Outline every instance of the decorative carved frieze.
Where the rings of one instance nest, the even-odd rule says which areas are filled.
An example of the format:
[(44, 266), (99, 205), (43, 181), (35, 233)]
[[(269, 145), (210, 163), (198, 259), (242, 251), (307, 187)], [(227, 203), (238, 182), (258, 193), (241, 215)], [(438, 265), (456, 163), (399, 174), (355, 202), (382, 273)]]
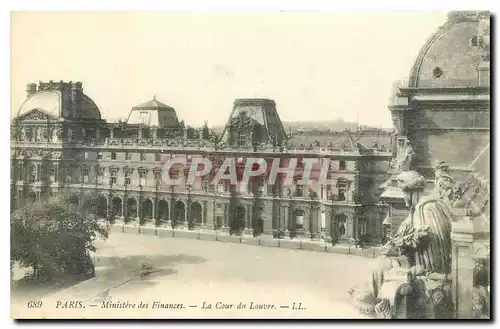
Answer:
[(37, 121), (40, 120), (49, 120), (54, 118), (40, 111), (35, 109), (29, 112), (23, 116), (18, 119), (18, 121), (29, 120)]
[(81, 171), (83, 174), (84, 175), (88, 175), (90, 170), (89, 166), (85, 164), (84, 163), (81, 167)]

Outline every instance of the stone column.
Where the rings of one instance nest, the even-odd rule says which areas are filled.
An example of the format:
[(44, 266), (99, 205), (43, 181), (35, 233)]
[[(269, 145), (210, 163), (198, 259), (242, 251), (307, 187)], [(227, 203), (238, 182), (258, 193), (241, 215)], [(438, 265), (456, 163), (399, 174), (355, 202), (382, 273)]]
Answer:
[(139, 126), (138, 134), (138, 138), (141, 139), (142, 139), (143, 131), (143, 127), (141, 126), (143, 125)]
[(352, 216), (352, 237), (354, 238), (358, 238), (358, 215), (356, 210)]
[(353, 214), (349, 214), (347, 217), (347, 238), (352, 238), (354, 233), (354, 225)]
[(473, 275), (474, 263), (473, 258), (474, 254), (473, 247), (473, 224), (467, 217), (452, 223), (452, 232), (451, 236), (452, 242), (452, 287), (453, 301), (455, 308), (455, 317), (459, 319), (467, 319), (472, 318), (473, 296)]
[(309, 211), (305, 212), (304, 217), (303, 228), (306, 233), (310, 232), (310, 212), (312, 211), (308, 210)]
[(315, 235), (319, 232), (318, 229), (318, 214), (319, 210), (317, 206), (313, 206), (312, 208), (311, 206), (311, 212), (310, 219), (311, 223), (310, 232), (314, 234)]
[(122, 217), (125, 219), (127, 216), (127, 203), (128, 199), (127, 201), (124, 197), (123, 199), (122, 206)]
[(246, 218), (245, 225), (245, 229), (250, 229), (252, 227), (251, 218), (252, 218), (251, 207), (250, 205), (247, 205), (246, 214), (245, 213)]
[(151, 214), (152, 216), (152, 220), (155, 221), (156, 219), (156, 213), (157, 199), (158, 198), (154, 197), (152, 199), (152, 210)]
[(153, 140), (157, 139), (157, 128), (158, 127), (155, 126), (151, 127), (151, 131), (152, 137)]
[(188, 228), (188, 218), (190, 205), (186, 201), (186, 205), (184, 213), (184, 228)]
[(110, 126), (109, 131), (109, 137), (110, 139), (114, 139), (114, 127), (112, 126)]
[(286, 235), (288, 235), (289, 231), (289, 205), (285, 205), (283, 208), (284, 216), (284, 226)]
[(331, 212), (327, 211), (325, 211), (325, 239), (326, 239), (330, 242), (333, 234), (332, 233), (332, 225), (333, 215)]
[(96, 141), (99, 141), (100, 139), (100, 128), (96, 128), (95, 131), (95, 137)]
[(205, 227), (207, 224), (208, 206), (208, 202), (206, 201), (207, 200), (203, 201), (202, 220), (202, 223)]

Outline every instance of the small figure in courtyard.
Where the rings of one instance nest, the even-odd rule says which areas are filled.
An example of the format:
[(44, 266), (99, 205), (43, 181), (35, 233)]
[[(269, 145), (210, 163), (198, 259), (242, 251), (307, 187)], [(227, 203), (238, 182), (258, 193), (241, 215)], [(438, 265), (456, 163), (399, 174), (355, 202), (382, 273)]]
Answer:
[(141, 264), (140, 275), (142, 277), (144, 277), (152, 273), (153, 273), (154, 270), (152, 265), (143, 263)]

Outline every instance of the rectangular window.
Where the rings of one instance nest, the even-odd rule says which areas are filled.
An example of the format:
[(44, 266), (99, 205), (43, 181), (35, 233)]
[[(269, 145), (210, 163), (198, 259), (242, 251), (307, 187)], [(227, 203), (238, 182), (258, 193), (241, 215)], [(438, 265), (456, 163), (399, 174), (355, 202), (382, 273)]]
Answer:
[(111, 152), (111, 160), (116, 160), (116, 152)]
[(125, 185), (130, 185), (131, 183), (130, 173), (129, 172), (125, 172)]
[(146, 174), (145, 172), (141, 172), (140, 175), (140, 183), (139, 181), (140, 186), (146, 186)]
[(49, 171), (50, 181), (52, 182), (56, 182), (56, 180), (55, 175), (56, 171), (55, 167), (51, 166), (53, 167), (50, 167)]
[(117, 181), (116, 172), (112, 172), (111, 175), (111, 184), (116, 184)]
[(70, 184), (72, 183), (72, 170), (71, 168), (67, 168), (66, 173), (66, 182)]
[(346, 196), (345, 196), (347, 189), (347, 188), (346, 184), (342, 183), (341, 183), (337, 185), (339, 201), (344, 201), (346, 200)]
[(130, 152), (126, 152), (125, 157), (126, 160), (131, 160), (131, 153)]
[(97, 184), (102, 184), (103, 182), (104, 175), (103, 175), (102, 171), (99, 171), (97, 174)]
[(239, 146), (246, 146), (247, 142), (247, 137), (245, 133), (240, 133), (239, 136)]
[(141, 153), (140, 155), (140, 159), (141, 161), (145, 161), (146, 159), (146, 154), (145, 153)]
[(36, 170), (35, 166), (31, 166), (30, 169), (29, 178), (29, 182), (33, 183), (34, 182), (36, 181)]
[(97, 152), (97, 159), (100, 160), (102, 159), (102, 152)]
[(155, 183), (158, 187), (161, 183), (161, 171), (156, 171), (154, 173)]
[(339, 163), (339, 170), (346, 170), (346, 161), (344, 160), (340, 160)]
[(160, 153), (156, 153), (155, 156), (155, 161), (161, 161), (161, 154)]
[(88, 159), (88, 152), (84, 152), (84, 159)]

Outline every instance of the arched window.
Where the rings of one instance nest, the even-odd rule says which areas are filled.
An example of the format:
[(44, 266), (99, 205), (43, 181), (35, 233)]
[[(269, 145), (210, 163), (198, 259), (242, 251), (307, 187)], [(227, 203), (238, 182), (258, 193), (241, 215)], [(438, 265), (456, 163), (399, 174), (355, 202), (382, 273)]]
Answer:
[(347, 233), (347, 218), (345, 215), (341, 214), (339, 215), (337, 215), (337, 219), (338, 227), (339, 237), (345, 237)]
[(368, 222), (367, 218), (359, 218), (358, 221), (358, 237), (360, 237), (368, 233)]
[(301, 209), (296, 209), (293, 213), (294, 220), (295, 224), (295, 229), (299, 229), (299, 230), (304, 228), (304, 226), (305, 212)]

